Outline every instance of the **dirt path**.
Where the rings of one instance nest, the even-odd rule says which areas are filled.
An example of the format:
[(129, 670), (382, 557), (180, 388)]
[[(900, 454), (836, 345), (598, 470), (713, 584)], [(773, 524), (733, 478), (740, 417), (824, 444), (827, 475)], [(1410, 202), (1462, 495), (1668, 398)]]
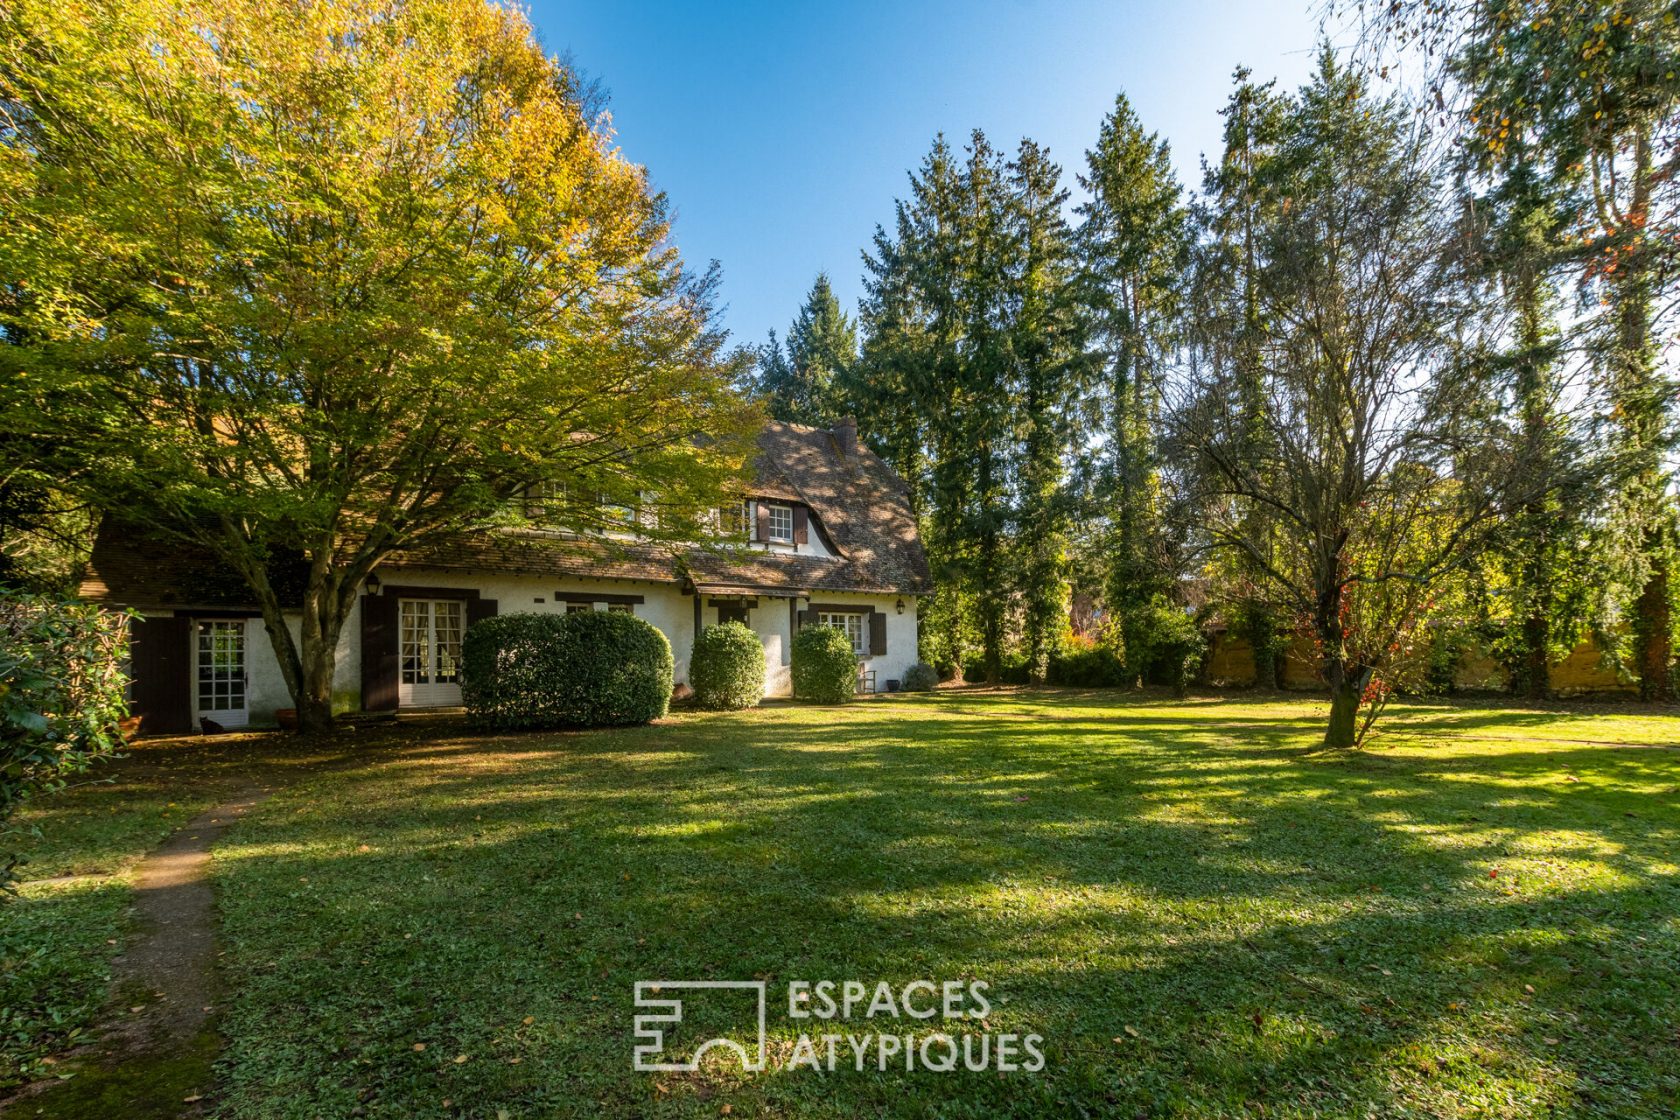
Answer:
[(134, 926), (125, 952), (113, 960), (116, 1011), (95, 1042), (66, 1057), (75, 1077), (37, 1082), (0, 1104), (0, 1112), (9, 1117), (119, 1117), (134, 1119), (201, 1116), (213, 1081), (213, 1063), (221, 1042), (213, 1027), (219, 996), (215, 954), (216, 908), (208, 872), (212, 848), (229, 827), (279, 788), (275, 784), (250, 784), (180, 827), (135, 867)]
[(206, 1115), (215, 1084), (214, 1063), (223, 1043), (216, 1027), (221, 999), (216, 952), (217, 909), (209, 872), (212, 849), (232, 826), (278, 790), (326, 772), (380, 764), (450, 728), (416, 722), (336, 738), (316, 746), (255, 757), (223, 791), (221, 802), (179, 827), (134, 867), (133, 924), (122, 954), (113, 959), (112, 1007), (94, 1042), (61, 1056), (58, 1068), (74, 1076), (36, 1082), (0, 1100), (0, 1117), (51, 1120), (173, 1120)]
[(274, 787), (243, 789), (231, 799), (192, 819), (143, 860), (136, 869), (135, 906), (136, 932), (127, 952), (115, 962), (118, 986), (151, 996), (141, 1012), (119, 1028), (144, 1049), (179, 1045), (203, 1030), (215, 1004), (215, 902), (208, 875), (211, 849), (228, 827), (270, 795)]

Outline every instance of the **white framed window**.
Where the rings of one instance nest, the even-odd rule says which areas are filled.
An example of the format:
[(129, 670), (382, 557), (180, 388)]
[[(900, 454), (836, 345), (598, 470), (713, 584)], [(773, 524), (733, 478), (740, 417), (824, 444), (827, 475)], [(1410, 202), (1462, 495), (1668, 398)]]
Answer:
[(459, 662), (463, 630), (463, 603), (458, 600), (421, 600), (403, 599), (399, 607), (401, 685), (457, 684), (459, 680)]
[(818, 620), (820, 625), (837, 629), (845, 633), (852, 646), (854, 653), (861, 657), (867, 653), (867, 641), (865, 617), (862, 613), (825, 613), (819, 613)]
[(768, 528), (770, 541), (780, 543), (794, 543), (794, 515), (791, 507), (782, 505), (770, 505), (766, 507), (768, 511)]
[(634, 614), (633, 605), (629, 603), (613, 602), (609, 602), (607, 605), (608, 612), (617, 613)]

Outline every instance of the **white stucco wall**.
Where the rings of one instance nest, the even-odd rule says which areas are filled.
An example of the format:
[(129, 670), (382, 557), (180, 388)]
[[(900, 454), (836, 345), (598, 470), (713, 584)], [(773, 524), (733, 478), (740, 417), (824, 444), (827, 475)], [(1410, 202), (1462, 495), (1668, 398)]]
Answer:
[[(294, 706), (280, 667), (279, 658), (260, 617), (244, 619), (247, 688), (246, 699), (250, 726), (271, 727), (275, 725), (275, 710)], [(357, 710), (360, 706), (360, 603), (353, 610), (337, 645), (333, 692), (335, 711)], [(286, 616), (294, 643), (300, 639), (301, 615), (294, 612)], [(196, 671), (189, 668), (189, 683), (196, 720), (198, 709)], [(175, 616), (196, 617), (191, 610), (146, 612), (149, 616), (166, 617)], [(196, 632), (189, 638), (195, 649), (197, 641)]]
[[(634, 605), (634, 613), (660, 629), (671, 643), (677, 682), (686, 683), (694, 633), (694, 595), (684, 595), (673, 585), (628, 581), (400, 569), (381, 572), (385, 585), (470, 589), (497, 601), (498, 613), (561, 613), (569, 605), (555, 594), (642, 595), (644, 602)], [(876, 609), (887, 617), (887, 653), (864, 658), (865, 667), (875, 671), (878, 689), (889, 679), (900, 680), (917, 657), (916, 597), (818, 592), (792, 601), (803, 610), (811, 601)], [(246, 620), (247, 698), (251, 726), (274, 726), (274, 710), (293, 706), (269, 638), (259, 617)], [(791, 693), (790, 653), (792, 632), (789, 598), (760, 595), (749, 615), (750, 624), (760, 638), (766, 652), (766, 696), (785, 696)], [(359, 598), (338, 642), (334, 687), (334, 711), (357, 711), (361, 704), (361, 611)], [(701, 596), (701, 625), (715, 625), (719, 614), (708, 596)], [(301, 625), (298, 615), (287, 617), (295, 641)], [(905, 605), (901, 615), (895, 605), (901, 598)], [(191, 617), (192, 611), (174, 612)]]

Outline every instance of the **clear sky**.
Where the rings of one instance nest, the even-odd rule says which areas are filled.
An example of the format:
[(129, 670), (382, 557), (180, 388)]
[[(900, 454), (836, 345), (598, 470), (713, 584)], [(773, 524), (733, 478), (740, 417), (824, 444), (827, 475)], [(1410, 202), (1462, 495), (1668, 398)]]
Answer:
[(1200, 183), (1199, 157), (1218, 152), (1222, 106), (1236, 65), (1294, 88), (1312, 66), (1320, 0), (1166, 0), (1157, 3), (1042, 0), (905, 0), (848, 4), (599, 0), (533, 0), (531, 12), (545, 46), (605, 83), (620, 146), (674, 202), (676, 243), (692, 266), (721, 261), (726, 324), (737, 342), (758, 343), (772, 327), (783, 333), (815, 275), (826, 269), (849, 313), (861, 293), (861, 255), (876, 225), (891, 223), (893, 201), (907, 192), (906, 178), (941, 129), (958, 145), (976, 126), (1007, 151), (1024, 135), (1046, 143), (1071, 180), (1117, 92), (1126, 91), (1145, 125), (1166, 137), (1186, 186)]

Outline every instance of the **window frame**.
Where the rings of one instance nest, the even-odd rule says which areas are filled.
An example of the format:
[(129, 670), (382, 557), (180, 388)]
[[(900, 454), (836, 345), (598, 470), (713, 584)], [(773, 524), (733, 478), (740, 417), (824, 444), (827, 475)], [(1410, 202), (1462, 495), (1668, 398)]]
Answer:
[[(860, 611), (830, 612), (824, 611), (818, 613), (817, 625), (837, 629), (846, 634), (853, 647), (854, 654), (861, 659), (869, 656), (868, 612)], [(854, 636), (851, 623), (854, 619), (856, 623), (856, 635)], [(842, 620), (838, 624), (834, 620)]]
[[(767, 539), (769, 543), (795, 544), (795, 519), (792, 505), (766, 503), (767, 515), (766, 523)], [(786, 536), (779, 535), (777, 526), (779, 515), (786, 518)]]

